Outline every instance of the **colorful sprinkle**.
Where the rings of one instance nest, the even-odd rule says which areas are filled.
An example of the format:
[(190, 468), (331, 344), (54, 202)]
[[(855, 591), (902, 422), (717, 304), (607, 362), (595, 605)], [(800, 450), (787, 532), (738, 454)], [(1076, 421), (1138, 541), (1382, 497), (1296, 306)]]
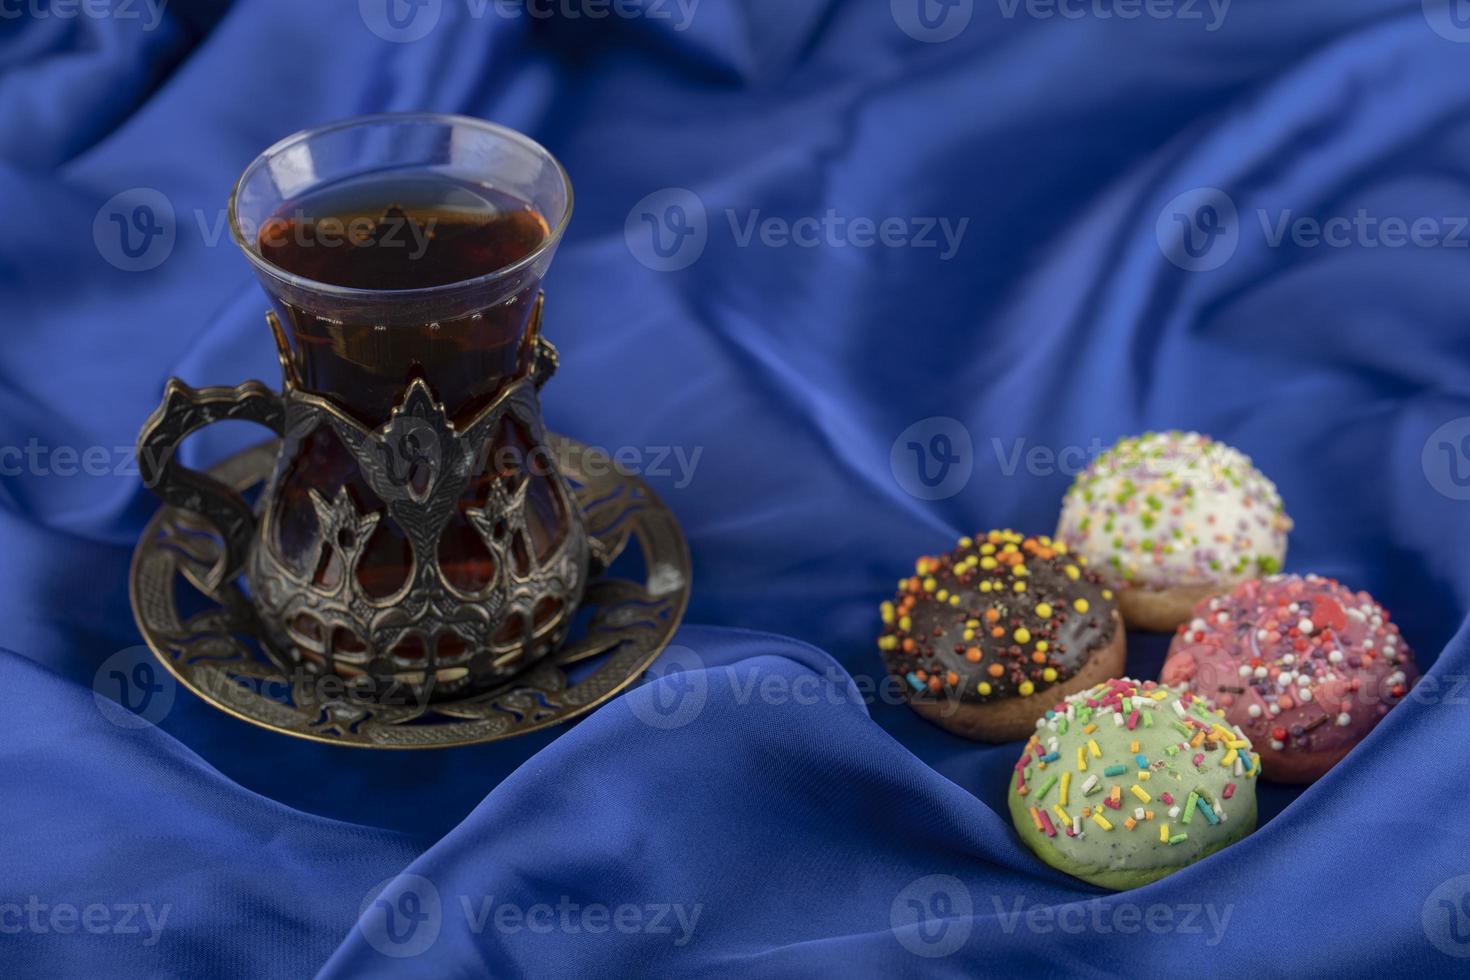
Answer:
[[(1250, 742), (1202, 695), (1172, 691), (1153, 683), (1111, 679), (1054, 704), (1043, 715), (1017, 763), (1018, 788), (1011, 800), (1036, 811), (1043, 828), (1038, 836), (1026, 836), (1033, 847), (1055, 847), (1065, 856), (1107, 861), (1109, 838), (1086, 845), (1082, 828), (1088, 825), (1093, 832), (1132, 831), (1151, 820), (1160, 830), (1156, 846), (1152, 832), (1139, 837), (1146, 848), (1189, 844), (1181, 861), (1225, 838), (1228, 800), (1240, 798), (1244, 780), (1229, 773), (1250, 759)], [(1163, 702), (1183, 705), (1184, 715), (1162, 715), (1171, 720), (1148, 736), (1140, 729)], [(1136, 718), (1134, 730), (1122, 727), (1128, 717)], [(1234, 752), (1230, 766), (1214, 765)], [(1071, 742), (1062, 737), (1068, 722)], [(1178, 734), (1171, 719), (1179, 717)], [(1077, 766), (1070, 766), (1075, 750)], [(1190, 766), (1197, 757), (1203, 765)]]
[[(1028, 537), (1006, 529), (961, 537), (954, 551), (917, 559), (912, 576), (899, 581), (897, 596), (879, 606), (882, 629), (877, 644), (891, 673), (903, 679), (916, 697), (973, 701), (1015, 696), (1028, 697), (1069, 679), (1090, 659), (1084, 654), (1105, 644), (1117, 633), (1115, 605), (1102, 597), (1102, 576), (1081, 570), (1076, 576), (1064, 570), (1075, 566), (1064, 544), (1044, 535)], [(1065, 615), (1079, 599), (1110, 614), (1087, 620)]]
[(1242, 734), (1281, 753), (1327, 753), (1353, 746), (1410, 688), (1419, 674), (1413, 658), (1387, 612), (1366, 592), (1356, 592), (1325, 576), (1273, 574), (1246, 582), (1197, 606), (1195, 619), (1179, 631), (1165, 666), (1165, 676), (1179, 682), (1218, 677), (1204, 693), (1219, 695), (1230, 725), (1222, 737), (1231, 753), (1219, 763), (1234, 774), (1255, 776), (1259, 766)]
[(1064, 501), (1057, 538), (1106, 572), (1107, 584), (1115, 588), (1139, 586), (1162, 589), (1182, 582), (1228, 585), (1277, 570), (1285, 556), (1287, 536), (1292, 527), (1276, 488), (1241, 452), (1196, 433), (1175, 431), (1123, 439), (1099, 457), (1075, 480)]

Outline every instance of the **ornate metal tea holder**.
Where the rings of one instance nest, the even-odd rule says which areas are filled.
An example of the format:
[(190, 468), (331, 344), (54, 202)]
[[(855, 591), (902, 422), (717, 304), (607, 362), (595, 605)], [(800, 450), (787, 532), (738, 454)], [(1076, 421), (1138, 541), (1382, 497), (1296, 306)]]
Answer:
[[(691, 577), (688, 549), (674, 516), (641, 480), (618, 472), (606, 455), (568, 438), (547, 433), (544, 440), (583, 520), (590, 577), (569, 628), (525, 632), (523, 643), (540, 645), (528, 667), (495, 688), (457, 692), (452, 682), (435, 697), (414, 683), (387, 689), (354, 685), (355, 662), (350, 651), (325, 649), (327, 668), (300, 659), (310, 639), (265, 628), (259, 613), (304, 598), (314, 611), (361, 622), (364, 614), (360, 597), (338, 610), (307, 582), (288, 582), (279, 574), (251, 576), (272, 594), (250, 597), (244, 575), (225, 571), (241, 568), (239, 515), (221, 512), (202, 518), (195, 474), (173, 474), (177, 486), (141, 535), (130, 570), (130, 594), (135, 617), (147, 645), (176, 679), (208, 703), (236, 717), (282, 734), (343, 746), (390, 749), (459, 747), (513, 737), (577, 718), (632, 684), (667, 645), (687, 606)], [(192, 389), (179, 385), (164, 403), (184, 428), (171, 439), (229, 414), (230, 406), (245, 404), (244, 414), (256, 420), (270, 401), (268, 389)], [(271, 482), (279, 440), (237, 454), (212, 468), (208, 476), (234, 494), (245, 495)], [(434, 405), (423, 385), (413, 385), (399, 410), (442, 425), (442, 407)], [(328, 540), (335, 540), (347, 500), (315, 501)], [(536, 334), (539, 383), (555, 370), (556, 350)], [(516, 663), (520, 653), (499, 642), (482, 653), (497, 666)], [(415, 608), (413, 587), (403, 594), (408, 620), (435, 620), (434, 609)], [(292, 421), (271, 416), (272, 427), (292, 438)], [(391, 629), (400, 609), (371, 614)], [(574, 579), (584, 572), (558, 560), (559, 574)], [(486, 541), (508, 531), (485, 524)], [(444, 623), (472, 634), (474, 624)], [(638, 565), (641, 572), (624, 574), (619, 569)], [(353, 535), (361, 546), (363, 527)]]

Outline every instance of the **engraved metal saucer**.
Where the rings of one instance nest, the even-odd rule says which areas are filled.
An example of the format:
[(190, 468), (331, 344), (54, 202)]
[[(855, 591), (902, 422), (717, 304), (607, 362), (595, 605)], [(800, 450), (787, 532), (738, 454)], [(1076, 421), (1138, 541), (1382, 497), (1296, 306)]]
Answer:
[[(560, 435), (547, 438), (585, 516), (597, 575), (588, 585), (573, 633), (555, 652), (503, 686), (455, 700), (425, 702), (408, 697), (371, 700), (353, 696), (350, 684), (307, 671), (262, 643), (242, 582), (231, 582), (212, 594), (205, 584), (221, 555), (222, 541), (202, 520), (172, 506), (163, 506), (145, 528), (135, 551), (130, 572), (130, 595), (135, 618), (147, 646), (178, 681), (212, 706), (243, 720), (282, 734), (341, 746), (384, 749), (448, 748), (479, 744), (530, 733), (583, 715), (632, 684), (669, 642), (687, 607), (692, 566), (684, 537), (672, 513), (640, 479), (618, 472), (606, 455)], [(211, 469), (210, 475), (243, 494), (268, 480), (277, 452), (273, 442), (234, 455)]]

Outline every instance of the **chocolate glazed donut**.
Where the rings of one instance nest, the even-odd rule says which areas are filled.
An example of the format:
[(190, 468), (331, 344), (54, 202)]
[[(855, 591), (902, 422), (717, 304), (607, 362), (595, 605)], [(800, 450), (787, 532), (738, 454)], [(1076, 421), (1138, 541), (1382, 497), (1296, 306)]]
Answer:
[(919, 558), (915, 575), (900, 582), (897, 600), (882, 604), (884, 630), (878, 642), (888, 671), (903, 682), (909, 703), (917, 713), (945, 729), (971, 739), (994, 742), (1026, 739), (1045, 712), (1070, 694), (1124, 673), (1125, 637), (1114, 594), (1066, 545), (1047, 537), (1026, 537), (1011, 531), (993, 531), (975, 538), (962, 538), (956, 550), (944, 556)]

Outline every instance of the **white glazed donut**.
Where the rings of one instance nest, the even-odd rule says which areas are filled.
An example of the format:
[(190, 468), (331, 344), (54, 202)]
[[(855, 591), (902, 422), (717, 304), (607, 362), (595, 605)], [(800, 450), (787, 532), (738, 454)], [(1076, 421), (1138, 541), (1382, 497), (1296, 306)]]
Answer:
[(1125, 438), (1095, 460), (1076, 480), (1065, 497), (1057, 535), (1118, 591), (1123, 614), (1130, 628), (1169, 631), (1188, 619), (1194, 603), (1243, 581), (1281, 571), (1292, 526), (1276, 487), (1242, 452), (1197, 433), (1175, 431)]

